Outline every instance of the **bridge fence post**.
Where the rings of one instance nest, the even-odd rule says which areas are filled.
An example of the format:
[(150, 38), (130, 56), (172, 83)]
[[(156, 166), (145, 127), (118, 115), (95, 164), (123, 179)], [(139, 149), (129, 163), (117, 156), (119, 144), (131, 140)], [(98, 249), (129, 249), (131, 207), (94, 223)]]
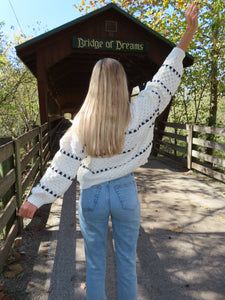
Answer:
[(44, 175), (43, 174), (43, 145), (42, 130), (42, 126), (39, 126), (39, 141), (40, 145), (39, 149), (40, 161), (40, 167), (39, 165), (40, 169), (40, 176)]
[[(21, 166), (20, 147), (20, 142), (19, 138), (15, 138), (14, 140), (13, 138), (14, 147), (15, 159), (15, 163), (16, 181), (16, 196), (17, 208), (19, 209), (22, 203), (22, 177)], [(18, 233), (20, 234), (23, 228), (23, 219), (24, 218), (20, 217), (18, 219)]]
[(193, 125), (191, 124), (186, 124), (186, 130), (188, 131), (187, 140), (188, 147), (187, 148), (187, 168), (190, 169), (192, 168), (192, 152), (193, 136)]
[[(175, 147), (174, 150), (174, 156), (177, 157), (177, 151)], [(177, 146), (177, 140), (175, 136), (174, 141), (174, 145)], [(177, 128), (174, 128), (174, 132), (177, 137)]]

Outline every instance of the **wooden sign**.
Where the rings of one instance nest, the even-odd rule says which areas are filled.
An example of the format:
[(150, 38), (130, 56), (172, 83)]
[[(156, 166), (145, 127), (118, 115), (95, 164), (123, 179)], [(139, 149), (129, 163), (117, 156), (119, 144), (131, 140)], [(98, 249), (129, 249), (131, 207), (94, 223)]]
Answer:
[(111, 40), (103, 40), (92, 38), (85, 38), (73, 36), (72, 39), (72, 46), (73, 48), (82, 49), (90, 49), (101, 50), (122, 51), (142, 52), (146, 51), (147, 47), (146, 43), (144, 42), (131, 41)]

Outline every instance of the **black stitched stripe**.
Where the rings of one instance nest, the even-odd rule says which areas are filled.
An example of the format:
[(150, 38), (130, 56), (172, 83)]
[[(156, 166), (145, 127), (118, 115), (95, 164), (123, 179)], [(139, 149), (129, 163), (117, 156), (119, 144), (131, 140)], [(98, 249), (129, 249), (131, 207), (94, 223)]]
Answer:
[[(141, 124), (139, 124), (137, 128), (133, 129), (130, 130), (125, 132), (125, 134), (131, 134), (138, 131), (140, 128), (151, 120), (155, 114), (159, 115), (159, 109), (158, 107), (150, 117), (145, 119), (146, 120), (143, 120)], [(150, 128), (154, 123), (151, 123), (149, 127)]]
[(152, 140), (147, 146), (147, 147), (143, 149), (133, 157), (129, 160), (119, 165), (107, 168), (105, 168), (95, 171), (93, 171), (89, 168), (83, 164), (81, 162), (81, 166), (86, 169), (87, 169), (93, 174), (99, 173), (101, 172), (110, 170), (116, 168), (120, 167), (126, 164), (134, 159), (145, 152), (150, 147), (152, 143)]
[(161, 65), (167, 67), (171, 70), (180, 78), (181, 78), (181, 74), (173, 67), (167, 64), (165, 64)]
[(70, 153), (71, 152), (66, 151), (62, 148), (61, 148), (58, 150), (67, 156), (75, 159), (80, 161), (84, 158), (81, 158)]
[(58, 174), (66, 178), (67, 178), (67, 179), (72, 181), (73, 178), (70, 176), (57, 169), (53, 166), (50, 166), (50, 168)]
[(154, 90), (150, 90), (157, 95), (158, 95), (159, 100), (161, 98), (158, 92)]
[(171, 91), (164, 85), (164, 83), (159, 80), (155, 80), (157, 79), (153, 80), (152, 82), (156, 82), (160, 83), (171, 96), (173, 95)]
[(54, 192), (54, 191), (48, 188), (44, 185), (43, 185), (39, 182), (38, 184), (42, 189), (55, 197), (57, 197), (57, 198), (61, 196), (55, 193)]
[[(153, 90), (154, 93), (158, 95), (159, 100), (156, 112), (157, 112), (157, 117), (160, 113), (159, 112), (160, 102), (161, 104), (161, 98), (158, 92)], [(154, 123), (153, 122), (153, 124), (154, 124)]]
[(121, 153), (123, 154), (127, 153), (131, 151), (135, 148), (135, 147), (132, 148), (127, 150), (125, 150)]
[[(49, 166), (57, 173), (58, 173), (63, 176), (69, 179), (71, 179), (71, 177), (65, 174), (64, 174), (58, 170), (56, 169), (52, 166)], [(124, 154), (129, 152), (133, 150), (134, 148), (133, 146), (133, 148), (126, 150), (125, 149), (122, 153)], [(68, 152), (67, 151), (68, 156), (73, 157), (73, 155)], [(80, 161), (83, 159), (79, 159)], [(86, 155), (85, 158), (87, 157)], [(78, 159), (77, 157), (76, 159)]]
[(137, 132), (140, 128), (151, 120), (153, 116), (150, 116), (150, 118), (143, 120), (141, 124), (139, 124), (137, 128), (133, 129), (129, 129), (131, 130), (125, 132), (125, 134), (131, 134)]
[[(138, 125), (137, 128), (129, 130), (130, 131), (125, 131), (125, 134), (131, 134), (138, 131), (140, 128), (151, 120), (156, 113), (158, 117), (159, 113), (159, 107), (161, 100), (160, 94), (156, 91), (154, 90), (150, 90), (158, 96), (159, 100), (158, 106), (156, 110), (154, 111), (150, 117), (145, 119), (146, 120), (142, 120), (141, 124)], [(148, 127), (150, 128), (153, 124), (152, 124)]]

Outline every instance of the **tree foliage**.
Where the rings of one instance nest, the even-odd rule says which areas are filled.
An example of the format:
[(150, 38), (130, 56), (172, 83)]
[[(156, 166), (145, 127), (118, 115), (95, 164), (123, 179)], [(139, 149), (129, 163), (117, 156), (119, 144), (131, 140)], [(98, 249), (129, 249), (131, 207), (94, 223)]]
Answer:
[[(36, 79), (26, 67), (21, 62), (12, 51), (16, 44), (22, 43), (24, 40), (23, 35), (15, 36), (12, 42), (8, 40), (0, 30), (0, 62), (1, 66), (0, 71), (0, 118), (1, 136), (11, 136), (15, 137), (31, 129), (35, 124), (40, 122), (39, 117), (38, 100)], [(1, 23), (1, 28), (5, 25)]]

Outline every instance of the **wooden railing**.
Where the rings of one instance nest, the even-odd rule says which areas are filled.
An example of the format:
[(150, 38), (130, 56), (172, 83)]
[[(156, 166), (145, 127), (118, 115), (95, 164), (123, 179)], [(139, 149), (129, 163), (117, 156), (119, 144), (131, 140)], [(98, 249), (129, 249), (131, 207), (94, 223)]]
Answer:
[[(23, 219), (16, 216), (16, 211), (30, 192), (32, 188), (39, 180), (44, 173), (46, 165), (50, 157), (48, 122), (41, 126), (37, 127), (21, 136), (3, 144), (0, 148), (0, 232), (0, 272), (3, 267), (15, 238), (21, 231), (23, 227)], [(155, 135), (153, 148), (159, 153), (170, 157), (183, 163), (190, 169), (194, 169), (219, 180), (225, 182), (225, 128), (217, 128), (190, 124), (164, 123), (165, 129), (159, 131), (160, 126), (155, 125)]]
[(193, 169), (198, 171), (223, 182), (225, 182), (225, 128), (210, 127), (201, 125), (190, 124), (168, 123), (168, 122), (163, 124), (165, 125), (165, 130), (159, 130), (160, 126), (155, 125), (155, 130), (154, 149), (159, 153), (170, 157), (177, 160), (186, 165), (188, 169)]
[(27, 196), (34, 185), (36, 184), (43, 174), (45, 168), (50, 156), (49, 145), (49, 140), (48, 123), (46, 123), (41, 126), (35, 128), (19, 137), (8, 142), (0, 146), (0, 165), (1, 169), (0, 186), (0, 235), (0, 272), (3, 267), (15, 238), (21, 231), (23, 227), (23, 219), (16, 216), (16, 211), (21, 205), (26, 196)]

